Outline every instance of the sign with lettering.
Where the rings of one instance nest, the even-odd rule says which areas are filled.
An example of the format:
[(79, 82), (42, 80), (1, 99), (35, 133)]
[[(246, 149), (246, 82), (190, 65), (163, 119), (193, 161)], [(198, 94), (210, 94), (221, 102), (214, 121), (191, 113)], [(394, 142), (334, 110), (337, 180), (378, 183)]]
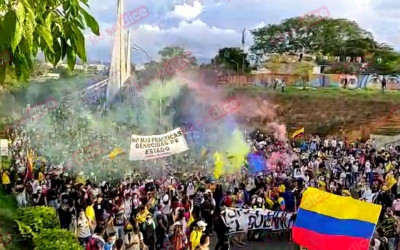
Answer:
[(160, 158), (178, 153), (183, 152), (189, 149), (188, 145), (182, 132), (180, 128), (177, 128), (165, 134), (159, 135), (144, 136), (138, 135), (132, 135), (131, 140), (131, 145), (129, 157), (129, 160), (133, 161), (136, 160), (146, 160)]
[(229, 233), (245, 232), (249, 230), (266, 229), (276, 231), (282, 230), (291, 229), (294, 223), (295, 218), (293, 213), (286, 212), (280, 211), (273, 211), (265, 209), (252, 209), (230, 208), (226, 208), (225, 213), (223, 216), (226, 225), (229, 229)]
[(8, 156), (8, 140), (6, 139), (0, 139), (0, 156)]

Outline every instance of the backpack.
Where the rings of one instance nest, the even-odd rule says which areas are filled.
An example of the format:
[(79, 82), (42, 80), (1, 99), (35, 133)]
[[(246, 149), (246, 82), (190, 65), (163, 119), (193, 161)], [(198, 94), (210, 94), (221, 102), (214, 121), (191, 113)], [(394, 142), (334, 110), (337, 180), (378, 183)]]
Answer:
[(86, 250), (101, 250), (98, 247), (97, 242), (98, 242), (97, 238), (93, 237), (92, 236), (86, 246)]

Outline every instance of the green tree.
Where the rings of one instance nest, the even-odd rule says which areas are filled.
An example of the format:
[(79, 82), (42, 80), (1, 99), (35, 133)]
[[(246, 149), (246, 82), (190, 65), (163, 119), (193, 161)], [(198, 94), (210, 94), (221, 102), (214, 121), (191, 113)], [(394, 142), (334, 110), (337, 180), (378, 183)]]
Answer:
[(352, 52), (358, 55), (363, 55), (361, 49), (369, 49), (373, 48), (375, 44), (372, 34), (359, 27), (357, 23), (344, 19), (328, 19), (312, 16), (304, 18), (297, 17), (284, 20), (278, 24), (270, 24), (264, 27), (252, 31), (254, 39), (254, 44), (251, 48), (251, 51), (260, 58), (267, 53), (295, 53), (301, 51), (312, 54), (335, 55), (344, 54), (340, 50), (344, 48), (345, 51), (358, 46), (359, 49)]
[(313, 74), (313, 70), (315, 66), (315, 63), (313, 62), (301, 61), (295, 64), (294, 73), (294, 75), (298, 77), (301, 81), (303, 85), (303, 89), (305, 89), (307, 84), (310, 80)]
[[(197, 66), (197, 60), (190, 51), (188, 51), (181, 47), (177, 46), (169, 46), (162, 48), (158, 53), (161, 57), (161, 62), (159, 63), (152, 62), (145, 67), (148, 68), (153, 67), (152, 72), (156, 72), (158, 71), (154, 71), (154, 66), (157, 66), (162, 79), (169, 78), (167, 77), (172, 77), (174, 75), (171, 70), (168, 70), (167, 67), (171, 67), (171, 69), (177, 66), (180, 67), (176, 70), (180, 70), (187, 67), (188, 66)], [(180, 65), (177, 65), (174, 61), (175, 58), (183, 58), (189, 62), (189, 64), (184, 64), (184, 66)]]
[[(220, 65), (224, 67), (229, 70), (237, 72), (237, 73), (242, 72), (241, 69), (244, 68), (244, 72), (248, 73), (251, 69), (249, 68), (250, 64), (247, 58), (247, 54), (242, 51), (242, 49), (235, 47), (232, 47), (228, 48), (223, 48), (219, 50), (217, 56), (212, 60), (218, 65)], [(245, 58), (244, 63), (244, 65), (242, 65), (242, 61), (243, 57)]]
[(171, 47), (167, 46), (158, 52), (158, 53), (161, 57), (161, 63), (164, 63), (169, 60), (173, 58), (175, 58), (182, 55), (186, 56), (189, 60), (190, 57), (191, 65), (193, 66), (197, 66), (197, 61), (190, 51), (188, 51), (181, 47), (177, 46), (173, 46)]
[(0, 63), (0, 85), (4, 84), (6, 74), (14, 71), (18, 79), (27, 80), (32, 69), (33, 61), (39, 50), (43, 52), (45, 59), (55, 65), (66, 57), (70, 70), (74, 68), (78, 56), (82, 61), (86, 61), (85, 39), (82, 32), (88, 26), (94, 34), (99, 35), (99, 26), (95, 19), (85, 10), (84, 6), (88, 7), (88, 0), (51, 0), (47, 1), (25, 0), (0, 0), (0, 52), (3, 56), (3, 60)]
[(375, 59), (374, 68), (380, 72), (381, 73), (386, 74), (399, 73), (400, 71), (400, 54), (392, 50), (384, 49), (378, 49), (374, 54)]
[(273, 54), (269, 59), (265, 65), (271, 72), (273, 77), (276, 75), (281, 67), (281, 66), (284, 61), (284, 56), (280, 54)]

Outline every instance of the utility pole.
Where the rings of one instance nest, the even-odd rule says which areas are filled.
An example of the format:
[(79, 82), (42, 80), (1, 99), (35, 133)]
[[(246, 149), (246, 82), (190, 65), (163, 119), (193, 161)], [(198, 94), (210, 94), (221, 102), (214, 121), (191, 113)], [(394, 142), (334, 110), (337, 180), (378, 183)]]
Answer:
[(242, 74), (244, 74), (244, 65), (245, 59), (244, 57), (245, 55), (244, 51), (245, 41), (246, 32), (245, 27), (242, 32)]
[[(163, 71), (160, 72), (159, 68), (156, 62), (156, 68), (160, 81), (159, 101), (159, 120), (160, 132), (162, 128), (161, 126), (162, 124), (162, 99), (161, 95), (163, 84), (163, 74), (162, 76)], [(135, 44), (133, 44), (133, 49), (139, 50), (145, 54), (150, 60), (152, 63), (153, 61), (153, 60), (146, 51), (137, 45)]]

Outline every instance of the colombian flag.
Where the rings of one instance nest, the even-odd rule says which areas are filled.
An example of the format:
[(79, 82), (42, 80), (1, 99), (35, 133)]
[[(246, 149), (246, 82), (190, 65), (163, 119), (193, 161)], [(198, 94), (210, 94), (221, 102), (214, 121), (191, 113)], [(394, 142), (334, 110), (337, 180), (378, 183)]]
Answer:
[(29, 173), (33, 173), (33, 164), (35, 155), (33, 150), (31, 149), (30, 148), (27, 152), (27, 169)]
[(294, 139), (303, 135), (304, 133), (304, 127), (301, 128), (295, 131), (292, 135), (292, 139)]
[(368, 250), (370, 240), (375, 229), (381, 209), (380, 205), (364, 202), (348, 197), (338, 196), (313, 188), (308, 188), (304, 193), (297, 215), (296, 221), (292, 229), (294, 241), (310, 250), (321, 250), (319, 249), (330, 250), (345, 249), (352, 250)]

